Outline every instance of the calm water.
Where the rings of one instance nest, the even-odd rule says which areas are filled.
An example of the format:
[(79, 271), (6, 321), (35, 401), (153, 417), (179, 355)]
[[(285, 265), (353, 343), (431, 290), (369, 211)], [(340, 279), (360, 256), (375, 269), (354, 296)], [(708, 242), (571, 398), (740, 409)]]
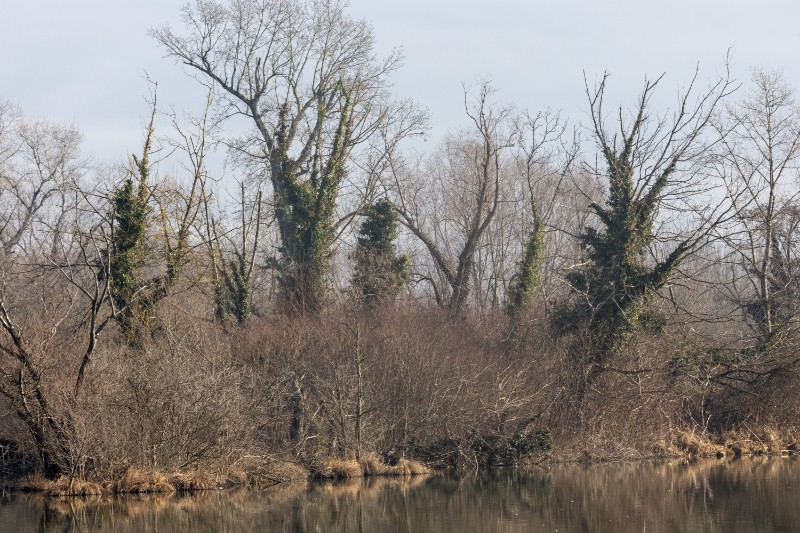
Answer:
[(455, 477), (442, 476), (406, 479), (379, 478), (349, 483), (284, 486), (261, 492), (211, 492), (189, 497), (111, 497), (90, 499), (33, 497), (26, 495), (4, 496), (0, 504), (0, 532), (27, 532), (114, 531), (127, 532), (208, 532), (293, 531), (438, 532), (594, 531), (603, 532), (749, 532), (800, 531), (800, 461), (793, 459), (740, 460), (732, 463), (705, 462), (689, 465), (676, 463), (561, 466), (527, 472), (509, 470)]

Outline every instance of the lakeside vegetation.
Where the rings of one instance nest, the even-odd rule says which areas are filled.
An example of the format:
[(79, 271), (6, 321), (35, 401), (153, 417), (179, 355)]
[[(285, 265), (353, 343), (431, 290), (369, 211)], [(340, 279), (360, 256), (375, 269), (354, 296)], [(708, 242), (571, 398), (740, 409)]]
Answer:
[(181, 531), (203, 527), (217, 531), (293, 530), (350, 531), (427, 531), (444, 532), (477, 531), (530, 531), (532, 527), (555, 531), (607, 531), (611, 523), (615, 531), (632, 532), (657, 529), (731, 531), (767, 532), (794, 529), (799, 495), (785, 488), (796, 483), (798, 459), (750, 458), (729, 463), (707, 460), (689, 464), (682, 460), (607, 464), (553, 465), (549, 468), (473, 470), (456, 474), (394, 478), (379, 477), (309, 484), (282, 484), (263, 490), (237, 490), (179, 494), (108, 496), (77, 498), (51, 498), (36, 494), (7, 496), (2, 507), (4, 523), (14, 524), (21, 533), (40, 530), (48, 532), (76, 528), (139, 532), (144, 530)]
[[(391, 93), (391, 77), (402, 58), (376, 56), (370, 25), (350, 18), (340, 2), (201, 2), (185, 7), (185, 28), (152, 30), (155, 42), (209, 86), (208, 105), (192, 118), (164, 114), (152, 92), (150, 121), (127, 167), (99, 166), (82, 152), (77, 128), (28, 118), (9, 102), (0, 105), (0, 472), (55, 493), (174, 490), (272, 482), (311, 476), (409, 475), (437, 467), (508, 465), (537, 461), (796, 453), (800, 444), (798, 354), (800, 108), (779, 73), (754, 68), (751, 81), (695, 76), (673, 109), (660, 112), (651, 103), (663, 80), (646, 81), (637, 100), (617, 110), (603, 107), (608, 78), (586, 85), (588, 124), (571, 126), (553, 111), (532, 112), (497, 100), (490, 82), (464, 88), (466, 126), (449, 134), (429, 152), (414, 151), (408, 142), (425, 132), (429, 119), (420, 107)], [(227, 154), (229, 175), (212, 176), (207, 162), (214, 152)]]

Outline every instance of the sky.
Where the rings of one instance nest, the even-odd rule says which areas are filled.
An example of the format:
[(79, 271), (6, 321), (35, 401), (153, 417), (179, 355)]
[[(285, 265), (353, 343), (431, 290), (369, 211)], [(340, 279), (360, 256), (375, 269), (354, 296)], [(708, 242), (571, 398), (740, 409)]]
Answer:
[[(630, 104), (646, 80), (665, 74), (656, 105), (671, 106), (698, 66), (703, 85), (724, 72), (726, 51), (733, 47), (732, 75), (746, 84), (751, 67), (782, 68), (786, 82), (800, 90), (800, 3), (795, 0), (674, 0), (666, 1), (636, 0), (481, 0), (351, 0), (348, 12), (373, 24), (379, 53), (399, 47), (405, 52), (405, 66), (395, 76), (395, 94), (412, 98), (429, 109), (432, 119), (431, 142), (465, 123), (462, 84), (489, 79), (498, 90), (496, 100), (532, 110), (557, 109), (574, 122), (585, 122), (587, 111), (584, 74), (591, 85), (606, 72), (610, 73), (607, 106)], [(148, 112), (146, 76), (159, 82), (159, 105), (199, 113), (204, 98), (197, 82), (169, 58), (147, 34), (148, 29), (168, 23), (180, 29), (179, 10), (184, 0), (0, 0), (0, 98), (16, 103), (27, 116), (71, 123), (83, 131), (85, 151), (101, 161), (122, 161), (139, 146)]]

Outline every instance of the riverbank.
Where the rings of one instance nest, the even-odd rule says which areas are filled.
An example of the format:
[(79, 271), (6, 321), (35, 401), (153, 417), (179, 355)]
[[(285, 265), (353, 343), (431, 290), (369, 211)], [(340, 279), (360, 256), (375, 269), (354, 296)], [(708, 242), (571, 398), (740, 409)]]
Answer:
[(385, 463), (377, 454), (366, 453), (357, 458), (340, 458), (326, 457), (303, 464), (298, 462), (274, 460), (266, 461), (250, 461), (250, 468), (231, 468), (225, 472), (193, 471), (167, 473), (154, 470), (130, 468), (116, 474), (112, 474), (106, 479), (87, 479), (77, 476), (63, 475), (50, 480), (38, 473), (11, 481), (11, 486), (22, 492), (41, 493), (52, 497), (75, 496), (96, 496), (110, 494), (178, 493), (228, 489), (236, 487), (259, 489), (284, 483), (309, 481), (313, 479), (326, 480), (340, 480), (367, 477), (405, 477), (431, 474), (435, 470), (418, 461), (402, 458), (390, 464)]
[(603, 455), (600, 449), (588, 450), (561, 449), (532, 455), (514, 463), (488, 465), (474, 453), (471, 465), (468, 456), (457, 468), (445, 463), (426, 464), (419, 460), (400, 458), (389, 464), (377, 453), (362, 453), (359, 458), (322, 457), (304, 462), (252, 457), (243, 459), (239, 465), (220, 472), (194, 470), (168, 473), (152, 470), (131, 468), (109, 475), (107, 479), (61, 476), (52, 480), (36, 474), (10, 481), (10, 485), (17, 491), (39, 493), (53, 497), (76, 496), (95, 496), (115, 494), (166, 494), (242, 488), (259, 490), (282, 484), (315, 480), (344, 480), (375, 477), (405, 477), (472, 470), (475, 466), (490, 469), (494, 466), (527, 468), (577, 463), (630, 462), (661, 460), (691, 461), (713, 459), (724, 461), (758, 457), (783, 457), (800, 455), (798, 432), (793, 430), (782, 431), (769, 427), (756, 430), (731, 431), (720, 434), (687, 430), (674, 430), (653, 445), (651, 454), (628, 448), (624, 455), (625, 446), (607, 446)]
[(735, 459), (749, 457), (775, 457), (800, 455), (800, 431), (796, 428), (778, 428), (766, 426), (716, 432), (695, 428), (674, 428), (647, 444), (640, 439), (632, 442), (610, 441), (599, 441), (591, 436), (573, 437), (562, 442), (560, 447), (548, 455), (548, 460), (554, 463), (589, 463), (614, 461), (665, 460), (679, 459), (683, 460), (716, 459)]
[[(509, 324), (501, 317), (494, 323), (476, 315), (457, 319), (437, 309), (395, 308), (368, 317), (349, 315), (260, 319), (236, 328), (192, 321), (179, 315), (162, 318), (171, 335), (153, 339), (142, 347), (112, 346), (86, 375), (82, 397), (69, 401), (70, 382), (59, 380), (72, 369), (58, 359), (42, 377), (50, 416), (26, 419), (9, 409), (0, 419), (0, 479), (41, 473), (40, 479), (63, 480), (45, 490), (54, 493), (127, 492), (273, 484), (290, 479), (376, 475), (405, 475), (421, 470), (404, 462), (412, 459), (433, 470), (533, 463), (612, 461), (664, 457), (734, 456), (790, 453), (800, 447), (799, 412), (800, 384), (792, 372), (793, 353), (784, 348), (737, 363), (737, 389), (731, 385), (733, 371), (711, 377), (701, 358), (712, 352), (700, 346), (664, 342), (666, 333), (633, 335), (616, 357), (618, 366), (600, 370), (590, 378), (579, 373), (585, 362), (578, 337), (556, 337), (543, 322), (532, 322), (509, 333)], [(753, 371), (770, 378), (743, 380)], [(88, 484), (75, 488), (78, 478), (99, 486)], [(373, 460), (363, 462), (367, 450)]]
[(589, 532), (694, 531), (745, 531), (752, 533), (796, 530), (800, 493), (789, 489), (800, 484), (800, 458), (756, 458), (746, 459), (646, 461), (580, 464), (554, 464), (544, 468), (503, 468), (423, 476), (353, 478), (336, 482), (282, 483), (263, 490), (234, 490), (57, 498), (36, 494), (7, 494), (0, 498), (0, 529), (23, 533), (45, 531), (141, 532), (224, 531), (230, 533), (258, 531), (378, 531), (387, 533), (420, 532), (452, 533), (473, 532), (585, 531)]

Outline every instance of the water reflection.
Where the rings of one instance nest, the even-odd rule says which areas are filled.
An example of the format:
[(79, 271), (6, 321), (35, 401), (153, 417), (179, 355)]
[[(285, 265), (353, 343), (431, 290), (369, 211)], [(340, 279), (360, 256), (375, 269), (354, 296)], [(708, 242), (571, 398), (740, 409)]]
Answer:
[(336, 484), (285, 485), (261, 492), (209, 492), (191, 496), (111, 497), (80, 499), (20, 495), (4, 496), (0, 504), (0, 531), (38, 532), (105, 531), (134, 532), (224, 532), (257, 531), (307, 532), (326, 531), (436, 532), (597, 531), (643, 532), (800, 531), (800, 494), (795, 489), (800, 482), (800, 461), (785, 458), (695, 463), (643, 463), (596, 465), (564, 465), (529, 471), (505, 470), (461, 476), (440, 475), (423, 478), (373, 478)]

